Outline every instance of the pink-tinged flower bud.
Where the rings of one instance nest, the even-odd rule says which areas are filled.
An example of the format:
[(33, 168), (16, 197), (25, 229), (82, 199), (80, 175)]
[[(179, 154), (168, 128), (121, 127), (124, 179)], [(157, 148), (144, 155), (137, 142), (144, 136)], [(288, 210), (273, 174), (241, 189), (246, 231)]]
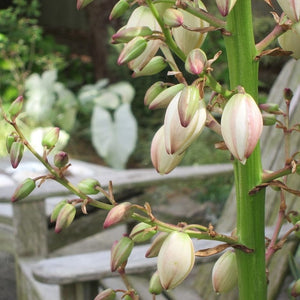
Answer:
[(58, 233), (69, 226), (73, 221), (75, 217), (76, 213), (76, 209), (74, 205), (67, 203), (61, 209), (57, 217), (56, 221), (55, 232)]
[(145, 26), (141, 26), (137, 27), (132, 27), (126, 28), (128, 27), (122, 28), (113, 35), (112, 38), (114, 44), (119, 43), (126, 43), (132, 40), (134, 37), (141, 36), (143, 37), (152, 35), (153, 32), (149, 27)]
[(95, 0), (77, 0), (77, 10), (79, 10), (83, 8), (93, 1)]
[[(206, 33), (197, 32), (188, 30), (182, 27), (172, 28), (172, 33), (175, 41), (178, 46), (184, 53), (186, 56), (193, 48), (200, 48), (206, 37)], [(182, 9), (178, 9), (182, 12), (184, 19), (184, 25), (193, 28), (203, 28), (208, 26), (209, 24), (201, 19), (193, 15)], [(204, 5), (201, 1), (197, 0), (192, 4), (196, 8), (207, 10)]]
[(114, 6), (110, 14), (109, 19), (110, 20), (118, 18), (124, 15), (124, 13), (128, 10), (130, 6), (128, 2), (129, 1), (123, 0), (119, 0)]
[(10, 149), (10, 161), (13, 168), (17, 168), (23, 156), (24, 148), (24, 144), (21, 142), (13, 142)]
[(271, 126), (276, 124), (277, 120), (275, 115), (273, 114), (262, 114), (263, 121), (263, 125), (266, 126)]
[(177, 286), (188, 276), (192, 269), (194, 265), (195, 260), (195, 256), (193, 243), (189, 235), (183, 232), (176, 232), (174, 231), (167, 237), (162, 246), (158, 255), (157, 268), (162, 286), (166, 290), (175, 288)]
[(144, 105), (148, 105), (151, 104), (154, 99), (162, 92), (167, 89), (167, 85), (163, 82), (161, 81), (157, 81), (159, 82), (155, 82), (152, 86), (150, 86), (146, 92), (145, 96), (144, 97)]
[(183, 83), (181, 83), (170, 87), (158, 94), (152, 101), (149, 105), (149, 109), (158, 109), (167, 107), (171, 101), (185, 86)]
[(280, 36), (278, 39), (279, 44), (283, 50), (288, 51), (292, 51), (292, 52), (291, 56), (296, 59), (300, 59), (300, 42), (299, 44), (300, 36), (300, 21), (292, 26), (292, 28)]
[(103, 228), (107, 228), (111, 226), (119, 223), (125, 220), (129, 217), (131, 212), (130, 210), (132, 206), (130, 202), (122, 202), (122, 203), (115, 205), (109, 212), (103, 224)]
[(153, 165), (158, 173), (163, 174), (167, 174), (170, 172), (180, 163), (184, 156), (184, 152), (183, 152), (179, 154), (175, 153), (176, 154), (168, 154), (166, 150), (165, 143), (164, 130), (164, 126), (162, 126), (156, 133), (153, 138), (151, 146), (151, 160)]
[(297, 280), (293, 283), (291, 291), (291, 295), (292, 297), (296, 297), (300, 296), (300, 279)]
[(51, 223), (56, 221), (59, 214), (62, 208), (68, 203), (67, 200), (63, 200), (56, 204), (56, 206), (54, 208), (50, 217), (50, 221)]
[(207, 60), (207, 58), (205, 52), (198, 48), (191, 50), (187, 57), (185, 63), (185, 67), (186, 71), (192, 74), (197, 75), (201, 74), (203, 71), (205, 67)]
[(83, 180), (78, 183), (78, 188), (82, 193), (87, 194), (98, 194), (99, 192), (100, 191), (96, 188), (101, 186), (98, 180), (90, 178), (88, 178)]
[(139, 36), (134, 38), (128, 43), (127, 43), (121, 52), (118, 59), (118, 64), (121, 65), (130, 61), (136, 58), (143, 53), (147, 45), (147, 41), (142, 37)]
[(58, 127), (53, 127), (45, 134), (42, 140), (42, 146), (43, 146), (49, 149), (53, 148), (56, 144), (59, 138), (59, 134), (60, 130)]
[(203, 100), (199, 102), (197, 110), (190, 122), (188, 126), (184, 127), (181, 124), (178, 107), (179, 100), (182, 92), (179, 92), (173, 99), (170, 103), (166, 111), (164, 122), (164, 127), (165, 145), (167, 153), (171, 154), (184, 152), (200, 134), (205, 126), (206, 116), (206, 110), (205, 103)]
[(94, 299), (95, 300), (112, 300), (116, 299), (116, 292), (110, 288), (108, 289), (106, 289), (99, 293)]
[(212, 282), (214, 290), (217, 293), (225, 293), (229, 291), (234, 288), (237, 284), (238, 279), (237, 268), (236, 255), (234, 251), (230, 250), (225, 252), (225, 253), (221, 255), (215, 264), (212, 271)]
[(128, 258), (130, 255), (134, 245), (134, 243), (131, 238), (126, 237), (122, 237), (118, 242), (113, 245), (111, 252), (111, 271), (113, 272), (117, 270), (121, 265), (127, 262)]
[(182, 25), (184, 20), (182, 12), (180, 10), (172, 8), (167, 8), (169, 9), (166, 9), (163, 15), (163, 20), (165, 24), (166, 25), (170, 27), (178, 27)]
[(168, 233), (164, 232), (160, 232), (153, 241), (150, 247), (147, 251), (145, 255), (145, 257), (149, 258), (158, 256), (160, 249), (163, 243), (167, 237), (168, 235)]
[(153, 226), (150, 225), (142, 222), (134, 226), (129, 236), (135, 243), (141, 243), (147, 241), (153, 237), (156, 233), (156, 230), (153, 229)]
[(65, 167), (68, 163), (69, 162), (69, 158), (67, 153), (63, 151), (61, 151), (57, 153), (54, 157), (54, 164), (57, 168), (61, 168)]
[(244, 164), (255, 148), (262, 132), (263, 122), (261, 113), (254, 99), (249, 94), (239, 93), (231, 97), (224, 109), (221, 121), (221, 130), (225, 143), (232, 155)]
[(18, 135), (17, 134), (13, 132), (14, 133), (12, 133), (7, 136), (6, 137), (6, 148), (8, 153), (10, 153), (11, 149), (13, 143), (17, 141), (18, 137)]
[(23, 96), (19, 96), (12, 102), (8, 110), (8, 112), (12, 121), (14, 121), (16, 118), (20, 113), (22, 109), (23, 105)]
[(293, 96), (293, 91), (291, 89), (287, 88), (285, 88), (284, 91), (284, 99), (289, 100), (287, 101), (291, 101), (294, 95)]
[(35, 189), (36, 185), (35, 181), (33, 179), (29, 178), (28, 178), (24, 180), (21, 185), (19, 185), (17, 189), (15, 191), (11, 199), (12, 202), (15, 202), (25, 198)]
[(186, 86), (182, 91), (179, 98), (178, 105), (178, 110), (179, 114), (180, 122), (183, 127), (187, 127), (190, 123), (193, 118), (199, 107), (200, 96), (199, 91), (195, 86)]
[(237, 0), (216, 0), (216, 3), (218, 8), (220, 12), (223, 17), (227, 16), (234, 6)]
[(278, 113), (282, 113), (282, 110), (280, 109), (278, 104), (274, 103), (262, 103), (264, 104), (260, 104), (259, 107), (262, 110), (268, 113), (276, 114)]
[(161, 284), (158, 272), (157, 270), (152, 276), (149, 283), (149, 292), (153, 295), (158, 295), (162, 293), (163, 289), (163, 288)]
[(300, 4), (299, 0), (277, 0), (277, 1), (284, 12), (288, 17), (290, 20), (296, 23), (297, 22), (300, 20)]
[(154, 56), (140, 71), (136, 70), (132, 75), (133, 78), (135, 78), (143, 76), (150, 76), (156, 74), (160, 72), (167, 67), (168, 64), (165, 59), (161, 56)]

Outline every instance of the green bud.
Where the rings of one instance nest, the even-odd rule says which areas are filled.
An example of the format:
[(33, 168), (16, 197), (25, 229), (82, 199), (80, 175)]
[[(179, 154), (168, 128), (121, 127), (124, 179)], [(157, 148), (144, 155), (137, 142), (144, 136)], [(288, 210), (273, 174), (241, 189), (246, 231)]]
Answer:
[(112, 36), (112, 39), (114, 44), (119, 43), (127, 43), (133, 39), (134, 37), (141, 36), (143, 37), (152, 35), (153, 32), (149, 27), (145, 26), (142, 26), (138, 27), (134, 27), (124, 28), (120, 29), (117, 33)]
[(136, 58), (143, 53), (147, 45), (147, 41), (142, 37), (138, 36), (134, 38), (131, 41), (126, 44), (120, 54), (117, 62), (120, 65), (124, 64)]
[(79, 190), (85, 194), (98, 194), (99, 192), (100, 191), (96, 188), (101, 186), (98, 180), (90, 178), (88, 178), (79, 182), (78, 186)]
[(54, 165), (58, 168), (62, 168), (68, 164), (69, 160), (68, 154), (66, 152), (62, 151), (58, 152), (54, 157)]
[(128, 2), (125, 0), (119, 0), (114, 6), (110, 14), (109, 19), (110, 20), (118, 18), (122, 16), (128, 10), (130, 6)]
[(130, 255), (134, 245), (134, 243), (131, 239), (127, 237), (122, 237), (118, 242), (113, 245), (111, 252), (111, 271), (113, 272), (117, 270), (122, 264), (126, 263), (128, 258)]
[(178, 27), (182, 25), (184, 20), (184, 18), (182, 13), (180, 10), (172, 8), (167, 8), (169, 9), (166, 9), (163, 15), (163, 20), (165, 24), (166, 25), (170, 27)]
[(274, 103), (264, 103), (259, 105), (260, 109), (268, 113), (279, 114), (277, 113), (282, 113), (282, 111), (280, 109), (278, 104)]
[(58, 140), (59, 136), (60, 129), (57, 127), (53, 127), (45, 134), (42, 140), (42, 146), (43, 146), (49, 149), (53, 148), (56, 144)]
[(160, 232), (156, 237), (152, 243), (150, 247), (147, 251), (145, 255), (145, 257), (150, 258), (158, 256), (160, 250), (163, 243), (167, 237), (168, 235), (168, 233), (164, 232)]
[(56, 221), (55, 232), (58, 233), (62, 230), (68, 227), (73, 221), (75, 217), (76, 213), (76, 209), (74, 205), (67, 203), (61, 209), (57, 217)]
[(143, 69), (139, 71), (135, 71), (132, 75), (133, 78), (135, 78), (143, 76), (148, 76), (156, 74), (160, 72), (166, 68), (168, 64), (167, 63), (165, 59), (161, 56), (156, 56), (152, 58)]
[(67, 200), (63, 200), (56, 204), (56, 205), (53, 210), (50, 218), (50, 222), (54, 222), (56, 221), (59, 214), (62, 208), (68, 203)]
[(10, 148), (10, 158), (11, 164), (13, 168), (17, 168), (23, 156), (24, 148), (24, 144), (21, 142), (13, 142)]
[(150, 105), (153, 100), (162, 92), (165, 90), (166, 90), (167, 86), (164, 82), (160, 81), (156, 82), (146, 91), (146, 93), (144, 99), (144, 104), (146, 105)]
[(150, 239), (156, 234), (156, 230), (153, 229), (153, 226), (150, 225), (142, 222), (134, 226), (129, 236), (133, 241), (137, 243), (141, 243), (146, 241)]
[(266, 126), (271, 126), (275, 124), (276, 124), (276, 122), (277, 120), (275, 115), (273, 114), (267, 114), (263, 113), (262, 115), (263, 121), (263, 125)]
[(93, 1), (94, 0), (77, 0), (77, 9), (79, 10), (83, 8)]
[(284, 98), (287, 100), (291, 100), (293, 97), (293, 93), (291, 89), (287, 88), (285, 88), (284, 91)]
[(36, 185), (35, 181), (33, 179), (29, 178), (28, 178), (24, 180), (22, 184), (18, 186), (18, 187), (15, 191), (11, 199), (12, 202), (16, 202), (17, 201), (25, 198), (35, 189)]
[(11, 104), (8, 110), (8, 112), (13, 122), (20, 113), (22, 109), (23, 105), (23, 96), (18, 96)]
[(8, 153), (10, 153), (12, 144), (15, 142), (16, 142), (16, 141), (18, 137), (16, 133), (11, 133), (10, 135), (6, 136), (6, 148)]
[(163, 289), (162, 285), (161, 284), (158, 272), (157, 270), (152, 276), (149, 283), (149, 291), (151, 294), (158, 295), (162, 293)]
[(133, 300), (133, 298), (129, 295), (128, 294), (126, 295), (121, 299), (126, 300)]
[(116, 297), (116, 292), (110, 288), (108, 289), (106, 289), (99, 293), (94, 299), (95, 300), (114, 300)]
[(166, 89), (157, 95), (152, 101), (149, 105), (149, 109), (155, 109), (164, 108), (168, 106), (168, 105), (178, 92), (179, 92), (186, 86), (182, 83), (178, 84), (177, 84)]

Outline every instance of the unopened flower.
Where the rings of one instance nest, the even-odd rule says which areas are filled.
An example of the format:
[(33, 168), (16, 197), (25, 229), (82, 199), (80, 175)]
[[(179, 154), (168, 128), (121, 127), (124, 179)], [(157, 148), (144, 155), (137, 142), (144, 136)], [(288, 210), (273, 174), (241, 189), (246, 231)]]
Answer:
[(223, 17), (227, 16), (234, 6), (237, 0), (216, 0), (217, 5), (220, 12)]
[[(188, 30), (182, 27), (172, 28), (172, 33), (175, 41), (178, 46), (184, 53), (186, 56), (193, 48), (200, 48), (206, 37), (206, 33), (197, 32)], [(208, 26), (208, 23), (182, 9), (178, 9), (182, 12), (184, 19), (184, 25), (193, 28), (203, 28)], [(196, 1), (192, 4), (197, 8), (206, 10), (204, 4), (200, 1)]]
[(151, 146), (151, 160), (153, 165), (159, 174), (167, 174), (170, 172), (180, 163), (184, 156), (184, 152), (183, 152), (179, 154), (175, 153), (176, 154), (168, 154), (166, 150), (165, 143), (164, 130), (164, 126), (162, 126), (156, 133), (153, 138)]
[(292, 52), (291, 56), (296, 59), (300, 59), (300, 42), (299, 44), (300, 36), (300, 22), (294, 24), (291, 29), (287, 31), (278, 38), (279, 45), (280, 45), (283, 50)]
[(15, 133), (12, 133), (6, 136), (6, 148), (8, 153), (10, 153), (11, 149), (13, 143), (17, 141), (18, 137), (19, 136)]
[(63, 151), (59, 151), (56, 155), (55, 153), (54, 160), (54, 164), (57, 168), (61, 168), (65, 167), (68, 163), (69, 162), (69, 158), (67, 153)]
[(203, 71), (205, 67), (207, 60), (207, 59), (206, 55), (204, 51), (198, 48), (191, 50), (187, 56), (185, 63), (185, 67), (186, 71), (192, 74), (197, 75), (201, 74)]
[(267, 113), (263, 113), (265, 114), (262, 114), (263, 121), (263, 125), (266, 126), (271, 126), (276, 124), (277, 120), (275, 115), (273, 114)]
[(122, 203), (115, 205), (109, 212), (103, 224), (103, 228), (107, 228), (120, 222), (121, 222), (127, 218), (130, 214), (130, 210), (132, 206), (130, 202), (122, 202)]
[(158, 295), (162, 293), (163, 289), (163, 288), (161, 284), (158, 272), (157, 270), (152, 276), (149, 283), (149, 292), (153, 295)]
[(56, 221), (59, 214), (62, 208), (68, 203), (67, 200), (63, 200), (61, 201), (55, 205), (55, 206), (53, 210), (50, 218), (50, 222), (54, 222)]
[(179, 285), (189, 274), (192, 269), (194, 265), (195, 260), (195, 256), (193, 243), (189, 235), (183, 232), (177, 232), (173, 231), (175, 232), (170, 233), (164, 242), (160, 250), (158, 257), (157, 267), (161, 284), (164, 289), (172, 289)]
[(171, 8), (167, 8), (163, 15), (163, 20), (165, 24), (166, 25), (170, 27), (178, 27), (182, 25), (183, 23), (183, 15), (181, 11), (177, 9)]
[(10, 116), (11, 120), (13, 120), (13, 122), (20, 113), (22, 109), (23, 105), (23, 96), (19, 96), (13, 101), (9, 107), (8, 112)]
[(98, 180), (91, 178), (86, 178), (88, 179), (84, 179), (78, 183), (78, 188), (82, 193), (89, 194), (98, 194), (99, 192), (100, 191), (96, 188), (101, 186)]
[(165, 59), (161, 56), (155, 56), (140, 70), (134, 70), (134, 72), (132, 75), (133, 78), (135, 78), (143, 76), (150, 76), (156, 74), (160, 72), (167, 67), (168, 64), (167, 63)]
[(42, 146), (47, 148), (50, 149), (54, 147), (58, 141), (59, 137), (60, 129), (57, 127), (52, 127), (43, 137), (42, 142)]
[(56, 221), (55, 232), (58, 233), (62, 230), (68, 227), (73, 221), (75, 217), (76, 213), (76, 209), (74, 205), (67, 203), (61, 209), (57, 217)]
[(148, 105), (151, 104), (154, 99), (162, 92), (167, 89), (167, 85), (163, 82), (162, 81), (158, 81), (154, 83), (154, 84), (149, 87), (145, 94), (144, 99), (144, 105)]
[(147, 241), (153, 237), (156, 233), (156, 230), (151, 225), (141, 222), (134, 226), (129, 236), (135, 243), (141, 243)]
[(113, 43), (126, 43), (133, 39), (135, 37), (140, 36), (144, 37), (152, 34), (154, 32), (147, 26), (138, 26), (140, 27), (136, 27), (122, 28), (113, 35), (112, 38)]
[(17, 168), (19, 164), (22, 159), (24, 151), (24, 145), (22, 142), (16, 141), (11, 144), (10, 151), (10, 161), (13, 168)]
[(118, 18), (122, 16), (128, 10), (130, 6), (128, 2), (129, 1), (123, 0), (119, 0), (114, 6), (110, 14), (109, 19), (110, 20)]
[(282, 9), (288, 17), (291, 20), (296, 23), (297, 22), (300, 20), (300, 1), (298, 0), (277, 0), (277, 1)]
[(166, 238), (167, 238), (168, 234), (167, 232), (160, 232), (155, 238), (151, 244), (150, 248), (147, 251), (145, 255), (148, 258), (154, 257), (158, 256), (160, 249), (162, 245)]
[(263, 122), (261, 113), (254, 99), (248, 93), (239, 93), (232, 96), (226, 105), (224, 109), (221, 121), (221, 130), (225, 143), (232, 155), (244, 164), (255, 148), (262, 132), (263, 126)]
[(238, 278), (237, 272), (237, 268), (236, 255), (234, 251), (230, 250), (228, 251), (227, 251), (219, 257), (213, 268), (212, 275), (212, 280), (214, 291), (217, 293), (225, 293), (229, 291), (234, 288), (237, 284)]
[(171, 154), (184, 152), (200, 134), (204, 127), (206, 119), (206, 109), (204, 100), (199, 101), (197, 109), (187, 127), (182, 127), (178, 108), (179, 102), (180, 97), (182, 92), (179, 92), (173, 99), (170, 103), (165, 114), (164, 125), (165, 144), (167, 153)]
[(116, 297), (116, 293), (113, 289), (109, 288), (107, 289), (106, 289), (99, 293), (94, 299), (95, 300), (114, 300)]
[(15, 191), (11, 199), (12, 202), (16, 202), (17, 201), (25, 198), (35, 189), (36, 185), (35, 181), (33, 179), (29, 178), (27, 178), (21, 183)]
[(134, 243), (131, 238), (126, 237), (122, 237), (121, 239), (112, 246), (111, 253), (111, 271), (113, 272), (117, 270), (120, 266), (127, 262), (127, 260), (130, 255), (134, 245)]

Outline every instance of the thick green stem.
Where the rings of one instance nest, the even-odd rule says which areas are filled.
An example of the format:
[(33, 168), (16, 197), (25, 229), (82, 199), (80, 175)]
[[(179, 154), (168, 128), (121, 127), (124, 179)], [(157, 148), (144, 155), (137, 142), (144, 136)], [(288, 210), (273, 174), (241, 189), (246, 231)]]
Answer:
[[(237, 208), (237, 233), (239, 241), (249, 248), (254, 249), (253, 253), (245, 253), (241, 251), (237, 251), (237, 258), (239, 282), (239, 300), (264, 300), (267, 298), (266, 285), (265, 254), (264, 225), (264, 219), (265, 195), (263, 190), (253, 196), (249, 196), (249, 191), (256, 185), (260, 183), (262, 171), (260, 149), (258, 145), (244, 166), (236, 160), (234, 164)], [(238, 0), (234, 8), (227, 18), (227, 25), (226, 29), (233, 35), (225, 37), (225, 43), (228, 59), (231, 90), (240, 85), (244, 87), (247, 93), (251, 94), (255, 100), (258, 95), (258, 62), (254, 60), (256, 53), (253, 31), (251, 4), (251, 0)]]

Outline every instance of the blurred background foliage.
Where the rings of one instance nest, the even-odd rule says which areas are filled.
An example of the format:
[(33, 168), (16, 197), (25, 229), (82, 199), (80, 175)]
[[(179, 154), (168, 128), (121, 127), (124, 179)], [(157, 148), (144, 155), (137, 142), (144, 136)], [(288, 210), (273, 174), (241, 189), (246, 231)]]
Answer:
[[(25, 113), (22, 120), (29, 129), (38, 126), (47, 126), (51, 124), (63, 127), (71, 136), (67, 149), (73, 157), (104, 164), (106, 163), (92, 144), (92, 136), (90, 123), (92, 112), (87, 113), (79, 98), (80, 90), (86, 85), (90, 87), (100, 80), (106, 80), (110, 85), (124, 80), (131, 84), (136, 92), (132, 104), (132, 111), (138, 123), (138, 136), (135, 149), (125, 167), (151, 167), (149, 151), (150, 143), (155, 131), (161, 125), (164, 114), (163, 110), (151, 111), (142, 103), (146, 89), (158, 80), (171, 81), (164, 72), (155, 76), (132, 79), (129, 69), (125, 66), (117, 66), (116, 62), (119, 52), (119, 47), (110, 44), (110, 37), (127, 19), (128, 15), (119, 20), (109, 22), (108, 16), (116, 0), (96, 0), (81, 11), (77, 11), (74, 0), (49, 1), (45, 0), (1, 0), (0, 8), (0, 97), (4, 108), (20, 94), (25, 94), (28, 98), (42, 81), (47, 71), (54, 70), (56, 78), (51, 83), (46, 79), (47, 88), (39, 88), (48, 96), (46, 103), (52, 102), (51, 109), (55, 106), (53, 113), (49, 115), (46, 110), (38, 113), (36, 117)], [(214, 143), (220, 141), (219, 137), (204, 130), (204, 132), (188, 151), (183, 163), (184, 165), (224, 162), (228, 161), (229, 153), (214, 150)], [(228, 85), (228, 75), (223, 41), (220, 31), (209, 33), (203, 46), (208, 58), (212, 58), (218, 50), (223, 52), (215, 66), (213, 74), (222, 84)], [(260, 94), (261, 101), (265, 100), (268, 92), (279, 70), (286, 59), (275, 60), (271, 57), (264, 57), (261, 61)], [(255, 23), (256, 41), (261, 40), (272, 28), (274, 22), (267, 5), (264, 1), (256, 0), (253, 2), (256, 15)], [(206, 1), (209, 11), (217, 11), (214, 1)], [(0, 138), (0, 154), (4, 155), (4, 134)], [(63, 110), (68, 111), (68, 117), (63, 114), (57, 120), (58, 112)], [(9, 130), (2, 124), (1, 131)]]

